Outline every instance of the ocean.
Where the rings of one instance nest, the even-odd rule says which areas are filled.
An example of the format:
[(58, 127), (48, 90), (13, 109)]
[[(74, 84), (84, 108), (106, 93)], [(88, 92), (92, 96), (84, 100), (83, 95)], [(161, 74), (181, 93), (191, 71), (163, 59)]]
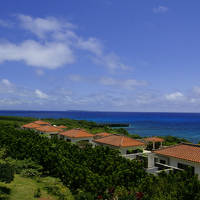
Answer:
[(197, 143), (200, 141), (200, 113), (149, 113), (141, 112), (143, 113), (133, 112), (99, 112), (77, 111), (0, 111), (0, 116), (22, 116), (26, 117), (47, 118), (68, 118), (80, 120), (84, 120), (93, 121), (99, 123), (128, 123), (131, 125), (126, 128), (130, 134), (138, 134), (142, 136), (161, 136), (170, 135), (184, 138), (192, 142)]

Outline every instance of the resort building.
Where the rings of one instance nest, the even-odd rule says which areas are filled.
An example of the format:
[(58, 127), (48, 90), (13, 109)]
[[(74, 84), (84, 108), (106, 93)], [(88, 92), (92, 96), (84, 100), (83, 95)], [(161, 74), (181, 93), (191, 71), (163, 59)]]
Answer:
[(149, 138), (144, 138), (143, 140), (145, 143), (147, 145), (151, 143), (152, 143), (153, 147), (152, 145), (152, 150), (155, 150), (157, 145), (158, 148), (162, 148), (162, 145), (164, 141), (164, 139), (157, 137), (147, 137)]
[(20, 128), (27, 129), (32, 129), (40, 127), (40, 125), (33, 123), (29, 123), (24, 125)]
[(61, 132), (64, 130), (53, 126), (41, 126), (33, 129), (35, 130), (41, 134), (44, 134), (50, 137), (57, 135), (59, 135), (57, 134)]
[(76, 128), (78, 129), (73, 129), (62, 132), (59, 133), (59, 136), (60, 138), (70, 142), (75, 143), (80, 141), (84, 141), (92, 143), (92, 140), (94, 135), (89, 133), (86, 131), (82, 129)]
[(118, 149), (121, 153), (123, 155), (125, 155), (131, 151), (136, 151), (133, 153), (137, 153), (137, 150), (141, 151), (139, 152), (143, 151), (145, 144), (143, 142), (121, 135), (113, 134), (109, 136), (108, 136), (98, 139), (97, 139), (93, 141), (96, 145), (100, 145), (107, 146), (114, 149)]
[(198, 175), (200, 179), (200, 145), (190, 144), (186, 143), (182, 143), (174, 146), (170, 146), (165, 148), (153, 151), (153, 153), (148, 156), (148, 169), (152, 169), (154, 171), (162, 168), (177, 169), (187, 169), (189, 166), (193, 171), (193, 173)]

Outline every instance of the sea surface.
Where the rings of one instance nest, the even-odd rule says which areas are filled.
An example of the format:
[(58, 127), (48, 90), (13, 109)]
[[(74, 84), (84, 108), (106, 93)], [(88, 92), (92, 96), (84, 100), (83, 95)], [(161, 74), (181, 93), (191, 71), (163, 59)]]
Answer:
[(169, 135), (176, 136), (190, 140), (192, 142), (196, 143), (200, 141), (200, 113), (154, 113), (122, 112), (99, 112), (77, 111), (0, 111), (0, 116), (22, 116), (26, 117), (47, 118), (68, 118), (80, 120), (85, 120), (94, 121), (98, 123), (128, 123), (131, 125), (127, 129), (129, 133), (134, 134), (138, 134), (142, 136), (160, 136)]

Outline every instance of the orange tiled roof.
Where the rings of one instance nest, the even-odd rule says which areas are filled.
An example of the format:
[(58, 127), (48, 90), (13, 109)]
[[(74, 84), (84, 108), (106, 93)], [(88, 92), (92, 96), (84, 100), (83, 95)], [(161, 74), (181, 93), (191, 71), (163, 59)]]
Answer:
[(24, 128), (30, 128), (31, 129), (40, 127), (40, 125), (38, 124), (32, 123), (28, 123), (30, 124), (26, 124), (21, 127)]
[(164, 139), (157, 137), (147, 137), (149, 138), (144, 138), (144, 141), (151, 142), (164, 142)]
[(154, 153), (161, 155), (166, 156), (177, 158), (189, 161), (196, 162), (200, 163), (200, 145), (186, 144), (181, 144), (177, 145), (164, 148), (159, 150), (155, 150)]
[(50, 125), (50, 123), (48, 122), (37, 120), (39, 121), (34, 121), (33, 123), (41, 125)]
[(94, 135), (87, 132), (87, 131), (80, 129), (70, 129), (72, 130), (65, 131), (60, 133), (60, 135), (66, 136), (72, 138), (86, 138), (93, 137)]
[(138, 146), (142, 146), (146, 145), (144, 143), (134, 139), (130, 138), (126, 136), (118, 135), (114, 135), (114, 134), (110, 136), (109, 136), (94, 140), (94, 142), (103, 144), (112, 145), (110, 146), (125, 147)]
[(64, 131), (62, 129), (52, 126), (41, 126), (34, 129), (41, 132), (53, 133), (60, 132)]

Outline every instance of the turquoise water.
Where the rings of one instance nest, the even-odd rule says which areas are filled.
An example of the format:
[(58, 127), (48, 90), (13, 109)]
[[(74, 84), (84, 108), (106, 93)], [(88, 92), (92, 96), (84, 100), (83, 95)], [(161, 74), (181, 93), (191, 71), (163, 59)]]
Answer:
[(128, 123), (131, 125), (127, 129), (130, 133), (134, 134), (138, 134), (142, 136), (153, 136), (158, 135), (162, 136), (167, 135), (171, 135), (186, 138), (192, 142), (197, 143), (200, 139), (200, 113), (147, 113), (125, 112), (97, 112), (75, 111), (63, 111), (65, 112), (57, 111), (0, 111), (0, 116), (21, 116), (43, 118), (68, 118), (82, 120), (86, 120), (98, 122), (111, 123)]

